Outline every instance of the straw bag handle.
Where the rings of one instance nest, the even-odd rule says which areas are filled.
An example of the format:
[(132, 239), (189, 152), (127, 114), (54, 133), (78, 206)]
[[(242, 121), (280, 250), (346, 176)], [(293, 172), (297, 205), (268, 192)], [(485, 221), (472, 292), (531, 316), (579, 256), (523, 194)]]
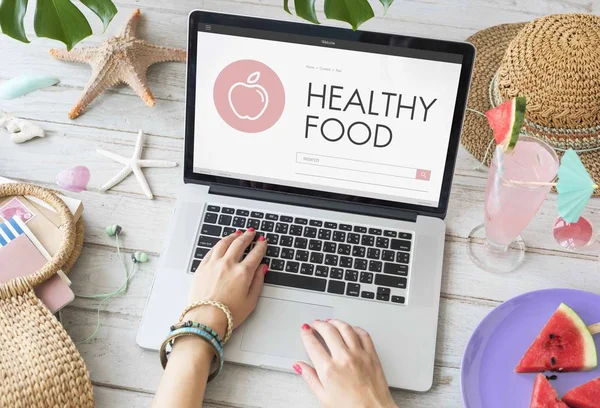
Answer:
[(75, 225), (72, 214), (64, 202), (52, 191), (48, 189), (30, 184), (18, 183), (10, 183), (8, 184), (0, 184), (0, 197), (13, 196), (33, 196), (44, 201), (53, 207), (59, 215), (61, 222), (59, 229), (63, 232), (63, 240), (58, 250), (51, 260), (47, 263), (38, 271), (28, 276), (15, 278), (0, 284), (0, 299), (5, 299), (13, 296), (22, 294), (53, 276), (69, 259), (74, 247), (76, 234), (75, 229)]

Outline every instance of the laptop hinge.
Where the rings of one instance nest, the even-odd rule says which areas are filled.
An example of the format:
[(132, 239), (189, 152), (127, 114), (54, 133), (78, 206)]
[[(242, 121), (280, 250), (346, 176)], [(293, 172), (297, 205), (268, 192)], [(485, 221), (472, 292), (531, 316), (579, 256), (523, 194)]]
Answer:
[(411, 211), (360, 203), (354, 203), (318, 197), (313, 197), (295, 194), (262, 190), (242, 187), (214, 184), (208, 189), (211, 194), (278, 203), (313, 208), (371, 216), (401, 220), (403, 221), (416, 222), (418, 213)]

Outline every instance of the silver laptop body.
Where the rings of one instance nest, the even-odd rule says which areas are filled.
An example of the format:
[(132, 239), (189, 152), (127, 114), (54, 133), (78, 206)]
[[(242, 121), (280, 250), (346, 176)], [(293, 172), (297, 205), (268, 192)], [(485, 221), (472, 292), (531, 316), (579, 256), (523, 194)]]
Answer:
[[(157, 350), (187, 302), (187, 294), (197, 266), (214, 242), (236, 230), (254, 226), (269, 239), (269, 273), (255, 312), (234, 333), (225, 350), (226, 361), (288, 372), (297, 359), (309, 361), (300, 341), (300, 326), (318, 319), (337, 318), (368, 330), (374, 340), (390, 387), (426, 392), (432, 386), (445, 235), (445, 216), (474, 55), (473, 48), (467, 44), (346, 30), (199, 11), (190, 14), (190, 29), (186, 117), (185, 179), (169, 226), (150, 295), (136, 340), (142, 348)], [(245, 123), (208, 109), (198, 110), (206, 85), (197, 83), (212, 73), (206, 64), (219, 64), (223, 53), (236, 64), (252, 46), (261, 47), (267, 41), (279, 47), (308, 47), (311, 56), (324, 49), (343, 51), (358, 64), (366, 54), (382, 54), (406, 64), (436, 61), (452, 65), (454, 94), (447, 90), (450, 109), (429, 112), (431, 121), (446, 116), (448, 132), (431, 136), (447, 143), (439, 169), (439, 199), (433, 202), (414, 196), (390, 200), (389, 194), (348, 194), (348, 188), (340, 189), (340, 183), (358, 183), (366, 170), (373, 185), (385, 185), (399, 177), (398, 186), (433, 185), (436, 170), (402, 167), (402, 163), (379, 163), (372, 149), (359, 157), (345, 152), (343, 145), (334, 154), (282, 146), (276, 151), (287, 155), (297, 177), (288, 183), (280, 177), (276, 168), (269, 169), (269, 177), (211, 168), (210, 159), (198, 150), (214, 137), (256, 137)], [(278, 132), (285, 123), (294, 96), (281, 67), (273, 63), (286, 90), (286, 106), (278, 122), (264, 132)], [(234, 130), (211, 132), (213, 120), (227, 122)], [(219, 45), (221, 41), (244, 41), (244, 52)], [(409, 114), (398, 110), (403, 119), (392, 118), (387, 127), (398, 133), (391, 123), (409, 122)], [(266, 85), (261, 89), (275, 102), (277, 90)], [(276, 106), (264, 104), (251, 115), (257, 117)], [(229, 154), (235, 157), (237, 146), (229, 141)], [(269, 152), (254, 163), (268, 163)], [(435, 65), (432, 73), (439, 74), (445, 65)], [(216, 77), (214, 103), (219, 104), (216, 94), (220, 79)], [(314, 138), (325, 147), (334, 142)], [(313, 99), (320, 102), (315, 86)], [(211, 147), (211, 155), (223, 154)], [(441, 106), (445, 95), (436, 96)], [(340, 182), (338, 174), (349, 175)], [(266, 95), (258, 95), (263, 103)]]

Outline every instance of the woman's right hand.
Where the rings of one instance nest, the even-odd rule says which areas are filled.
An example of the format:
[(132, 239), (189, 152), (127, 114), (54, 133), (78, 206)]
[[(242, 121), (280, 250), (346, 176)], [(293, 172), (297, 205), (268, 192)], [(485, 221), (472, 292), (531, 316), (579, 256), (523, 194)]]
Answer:
[[(255, 240), (257, 234), (254, 228), (250, 228), (245, 232), (237, 231), (218, 242), (203, 259), (194, 276), (190, 290), (188, 303), (192, 303), (208, 299), (221, 302), (229, 308), (232, 315), (234, 328), (238, 327), (249, 315), (255, 308), (263, 285), (264, 277), (268, 270), (268, 266), (261, 263), (266, 252), (267, 244), (264, 236), (260, 236), (252, 250), (243, 258), (244, 252)], [(183, 319), (205, 324), (214, 330), (223, 338), (227, 325), (226, 316), (222, 311), (214, 307), (203, 306), (189, 311)]]
[[(306, 324), (302, 326), (301, 334), (304, 345), (315, 368), (303, 362), (297, 362), (292, 368), (302, 376), (318, 399), (323, 408), (351, 407), (362, 408), (397, 408), (390, 393), (387, 381), (370, 335), (362, 329), (338, 320), (332, 320), (322, 321), (318, 320), (313, 323), (313, 328)], [(315, 331), (319, 333), (325, 342), (331, 353), (329, 354), (315, 335)]]

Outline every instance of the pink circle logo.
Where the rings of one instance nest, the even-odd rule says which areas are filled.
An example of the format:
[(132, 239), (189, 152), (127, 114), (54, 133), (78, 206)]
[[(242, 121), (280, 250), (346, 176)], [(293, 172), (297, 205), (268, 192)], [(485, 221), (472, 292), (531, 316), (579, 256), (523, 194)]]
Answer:
[(231, 127), (239, 131), (247, 133), (259, 133), (271, 128), (281, 117), (285, 104), (285, 94), (282, 82), (274, 71), (266, 65), (258, 61), (252, 60), (240, 60), (230, 64), (221, 71), (217, 78), (214, 86), (213, 95), (215, 106), (222, 119)]

